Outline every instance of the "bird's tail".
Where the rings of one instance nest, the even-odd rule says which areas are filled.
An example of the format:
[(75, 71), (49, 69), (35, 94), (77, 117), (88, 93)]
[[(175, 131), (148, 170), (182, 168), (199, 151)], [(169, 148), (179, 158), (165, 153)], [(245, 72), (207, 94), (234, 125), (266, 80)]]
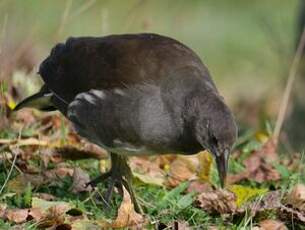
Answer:
[(33, 95), (26, 98), (19, 103), (17, 105), (13, 110), (16, 111), (26, 107), (40, 109), (38, 110), (47, 111), (53, 111), (57, 109), (53, 106), (51, 99), (53, 95), (54, 94), (44, 87), (39, 91), (39, 92)]

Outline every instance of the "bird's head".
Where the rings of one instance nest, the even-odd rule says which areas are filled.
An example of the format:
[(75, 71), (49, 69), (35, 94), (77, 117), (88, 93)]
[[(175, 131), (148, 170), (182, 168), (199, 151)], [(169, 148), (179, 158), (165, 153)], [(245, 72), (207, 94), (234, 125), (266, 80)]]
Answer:
[(222, 98), (218, 95), (209, 94), (208, 96), (203, 98), (197, 99), (196, 112), (197, 110), (196, 118), (194, 119), (195, 133), (195, 137), (200, 144), (203, 148), (208, 150), (213, 155), (216, 162), (222, 188), (224, 186), (228, 168), (228, 163), (229, 157), (232, 147), (236, 140), (237, 136), (237, 127), (232, 114), (230, 110), (224, 102)]

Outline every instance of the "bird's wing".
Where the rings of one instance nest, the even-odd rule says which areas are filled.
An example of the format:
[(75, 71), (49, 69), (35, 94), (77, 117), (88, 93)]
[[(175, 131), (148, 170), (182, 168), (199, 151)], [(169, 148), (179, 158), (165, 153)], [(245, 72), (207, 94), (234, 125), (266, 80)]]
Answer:
[(79, 134), (94, 143), (114, 152), (119, 151), (129, 154), (146, 153), (151, 153), (162, 150), (164, 151), (169, 150), (175, 145), (178, 137), (178, 133), (176, 127), (174, 126), (168, 113), (164, 108), (161, 98), (159, 87), (152, 85), (143, 85), (121, 90), (116, 89), (112, 90), (92, 90), (78, 94), (68, 107), (67, 112), (67, 117), (73, 123), (76, 130)]
[(107, 89), (120, 88), (149, 81), (153, 81), (156, 84), (169, 75), (174, 70), (186, 65), (194, 66), (202, 71), (205, 78), (209, 81), (211, 80), (206, 69), (198, 57), (193, 51), (176, 40), (158, 35), (152, 34), (135, 34), (133, 35), (115, 35), (95, 38), (93, 37), (69, 38), (65, 44), (59, 44), (53, 48), (50, 55), (41, 64), (39, 72), (48, 88), (60, 98), (69, 103), (71, 102), (78, 93), (89, 91), (91, 89)]

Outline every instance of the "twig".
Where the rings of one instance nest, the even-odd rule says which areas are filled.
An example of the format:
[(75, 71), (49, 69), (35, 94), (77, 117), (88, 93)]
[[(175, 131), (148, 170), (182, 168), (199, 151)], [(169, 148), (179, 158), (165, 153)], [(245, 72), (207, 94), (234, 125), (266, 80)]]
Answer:
[(16, 139), (18, 140), (10, 139), (0, 139), (0, 144), (12, 145), (25, 146), (31, 145), (46, 146), (48, 144), (47, 141), (44, 141), (33, 138), (30, 138), (26, 139)]
[(285, 117), (287, 110), (288, 105), (290, 96), (291, 95), (292, 87), (296, 77), (297, 72), (300, 62), (302, 55), (303, 50), (305, 46), (305, 29), (304, 27), (301, 38), (292, 63), (289, 73), (286, 86), (284, 92), (284, 93), (279, 110), (279, 111), (275, 127), (273, 134), (273, 137), (276, 143), (278, 143), (278, 141), (281, 130)]

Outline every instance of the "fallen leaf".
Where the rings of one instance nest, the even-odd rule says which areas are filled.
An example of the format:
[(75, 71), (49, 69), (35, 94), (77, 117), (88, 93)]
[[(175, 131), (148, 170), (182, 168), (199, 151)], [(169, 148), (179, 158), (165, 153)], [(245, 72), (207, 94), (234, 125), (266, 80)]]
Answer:
[(88, 187), (87, 185), (90, 181), (90, 177), (88, 173), (81, 169), (81, 168), (78, 167), (74, 169), (73, 176), (73, 183), (71, 187), (71, 192), (76, 194), (77, 193), (87, 191), (91, 191), (92, 189), (93, 188), (89, 185)]
[(235, 194), (227, 190), (226, 190), (221, 189), (209, 192), (204, 192), (199, 195), (197, 199), (199, 206), (200, 207), (204, 210), (210, 213), (218, 213), (222, 214), (229, 213), (235, 213), (238, 209), (237, 205), (236, 204), (236, 199), (237, 201)]
[(10, 221), (14, 222), (18, 224), (25, 222), (28, 216), (28, 209), (8, 209), (7, 211), (6, 209), (5, 217)]
[(176, 221), (174, 222), (165, 228), (168, 229), (183, 230), (190, 230), (192, 229), (187, 222), (183, 221)]
[(134, 172), (133, 171), (133, 175), (136, 179), (137, 178), (141, 181), (146, 184), (150, 184), (154, 185), (163, 186), (165, 181), (165, 180), (164, 176), (160, 177), (153, 177), (150, 175), (142, 174)]
[(56, 197), (50, 194), (46, 193), (34, 193), (33, 196), (39, 198), (43, 200), (52, 201), (53, 201), (57, 198)]
[(238, 207), (240, 207), (247, 202), (248, 202), (252, 199), (258, 196), (261, 196), (267, 193), (269, 191), (266, 189), (262, 189), (252, 188), (247, 186), (237, 185), (233, 185), (228, 188), (228, 189), (235, 194), (237, 199), (236, 203)]
[(287, 226), (286, 228), (285, 224), (280, 221), (276, 220), (266, 219), (268, 220), (265, 220), (259, 223), (260, 228), (258, 229), (261, 230), (287, 230)]
[(71, 229), (74, 230), (86, 230), (84, 229), (93, 230), (98, 230), (102, 229), (96, 224), (91, 222), (93, 221), (90, 221), (86, 219), (84, 220), (77, 220), (71, 223)]
[(163, 186), (166, 178), (164, 177), (166, 176), (164, 172), (155, 161), (148, 160), (150, 159), (148, 158), (137, 157), (133, 157), (129, 160), (129, 164), (133, 172), (133, 175), (141, 181), (148, 184), (152, 184), (156, 185)]
[(57, 212), (62, 213), (60, 214), (64, 213), (74, 207), (69, 203), (62, 201), (48, 201), (35, 197), (33, 197), (32, 200), (32, 208), (38, 208), (42, 210), (42, 212), (47, 212), (49, 209), (54, 208), (55, 208)]
[(110, 224), (104, 223), (102, 227), (111, 228), (122, 228), (134, 226), (139, 226), (144, 223), (145, 220), (143, 216), (134, 210), (134, 206), (131, 200), (131, 198), (129, 194), (125, 188), (123, 186), (123, 200), (118, 210), (118, 213), (116, 219), (111, 223)]
[(41, 209), (39, 208), (32, 208), (30, 209), (29, 210), (28, 215), (33, 218), (36, 222), (40, 221), (44, 216)]
[(194, 192), (198, 193), (209, 192), (213, 190), (211, 184), (206, 182), (203, 182), (196, 180), (190, 182), (188, 187), (187, 190), (188, 193)]
[(64, 214), (69, 210), (71, 209), (71, 205), (65, 202), (60, 202), (40, 201), (36, 200), (32, 203), (39, 207), (39, 205), (43, 215), (43, 217), (39, 222), (39, 227), (44, 229), (48, 227), (54, 226), (58, 226), (64, 224), (66, 217)]
[(195, 179), (196, 177), (196, 169), (197, 165), (195, 166), (192, 161), (191, 157), (183, 156), (178, 156), (170, 165), (170, 169), (168, 175), (168, 179), (167, 183), (170, 187), (174, 187), (178, 186), (181, 182), (188, 180)]
[(291, 205), (295, 208), (301, 211), (305, 211), (305, 185), (301, 184), (298, 184), (294, 186), (292, 190), (287, 196), (287, 203)]
[(197, 174), (200, 180), (208, 182), (210, 181), (210, 173), (213, 163), (213, 159), (211, 155), (208, 151), (203, 151), (198, 154), (199, 164), (199, 169)]

